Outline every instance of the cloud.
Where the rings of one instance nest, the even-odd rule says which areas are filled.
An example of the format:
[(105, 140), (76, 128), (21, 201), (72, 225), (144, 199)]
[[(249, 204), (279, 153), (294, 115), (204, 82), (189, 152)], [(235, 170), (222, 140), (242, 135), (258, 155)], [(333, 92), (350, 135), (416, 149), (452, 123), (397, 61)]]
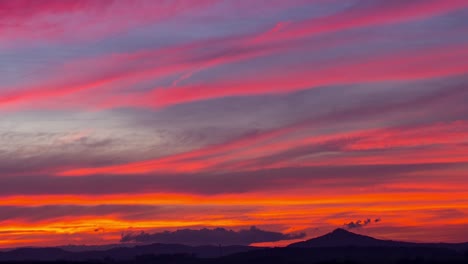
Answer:
[(273, 242), (282, 240), (286, 240), (304, 238), (306, 234), (305, 233), (293, 234), (284, 234), (279, 232), (265, 231), (252, 226), (250, 229), (245, 229), (238, 231), (229, 230), (222, 228), (208, 229), (206, 228), (198, 230), (188, 229), (177, 230), (172, 232), (170, 231), (166, 231), (158, 233), (147, 233), (143, 231), (140, 233), (136, 233), (122, 234), (121, 242), (142, 242), (165, 243), (172, 243), (192, 245), (244, 245), (249, 245), (253, 243), (266, 242)]
[(373, 220), (369, 218), (368, 218), (364, 220), (362, 220), (352, 221), (348, 223), (345, 223), (344, 225), (347, 229), (351, 229), (360, 228), (368, 225), (372, 223), (372, 222), (377, 223), (381, 221), (380, 217)]
[[(424, 222), (427, 231), (443, 223), (454, 226), (467, 216), (462, 198), (466, 187), (468, 118), (466, 104), (468, 100), (468, 37), (464, 35), (468, 0), (362, 1), (266, 1), (184, 1), (46, 0), (42, 1), (0, 0), (0, 69), (0, 104), (0, 244), (18, 241), (42, 245), (64, 244), (58, 241), (45, 243), (47, 238), (62, 237), (66, 243), (95, 243), (87, 237), (95, 236), (99, 245), (120, 237), (120, 231), (134, 230), (127, 237), (136, 240), (183, 236), (180, 229), (222, 226), (218, 233), (245, 237), (238, 229), (258, 235), (262, 230), (247, 228), (253, 225), (289, 232), (317, 223), (337, 222), (351, 228), (386, 229), (378, 216), (403, 228), (407, 223), (404, 212), (411, 210), (413, 222)], [(193, 230), (200, 236), (214, 231)], [(425, 239), (432, 239), (432, 232), (426, 232)], [(289, 234), (276, 233), (280, 238)]]
[[(468, 123), (463, 121), (442, 123), (420, 126), (406, 126), (378, 129), (362, 130), (344, 133), (331, 134), (324, 137), (314, 136), (308, 136), (296, 141), (286, 141), (273, 144), (267, 140), (290, 134), (297, 131), (302, 130), (315, 123), (320, 125), (320, 120), (308, 120), (269, 130), (251, 135), (246, 135), (217, 144), (210, 145), (194, 150), (149, 160), (108, 166), (75, 168), (59, 172), (59, 176), (80, 176), (98, 174), (141, 174), (159, 171), (168, 173), (187, 172), (206, 172), (214, 169), (245, 168), (252, 169), (302, 157), (312, 154), (332, 152), (339, 153), (343, 156), (349, 152), (366, 156), (366, 151), (392, 149), (396, 151), (406, 148), (408, 152), (412, 150), (408, 147), (417, 147), (435, 145), (457, 144), (463, 142), (468, 128)], [(439, 159), (439, 153), (429, 152), (436, 155), (431, 157), (427, 156), (423, 159), (424, 163), (431, 163), (433, 159)], [(267, 155), (255, 156), (248, 155), (251, 150), (258, 152), (262, 150)], [(353, 164), (353, 162), (345, 161), (340, 164)], [(316, 158), (317, 163), (312, 165), (321, 165)], [(387, 159), (391, 159), (393, 155), (389, 155)], [(274, 146), (269, 149), (268, 144)], [(343, 157), (347, 159), (352, 157)]]
[[(132, 28), (144, 25), (173, 19), (188, 12), (212, 6), (215, 1), (209, 0), (202, 0), (195, 3), (178, 0), (164, 2), (143, 0), (136, 2), (124, 2), (109, 0), (97, 1), (85, 0), (63, 1), (58, 0), (36, 1), (10, 1), (0, 1), (0, 22), (2, 26), (0, 32), (4, 33), (0, 38), (10, 44), (17, 40), (53, 41), (58, 42), (70, 39), (78, 40), (101, 39), (116, 33), (128, 31)], [(80, 23), (73, 22), (74, 19), (80, 19)]]
[[(307, 71), (313, 64), (305, 65), (304, 70), (293, 72), (285, 72), (280, 75), (273, 75), (269, 72), (256, 75), (255, 78), (244, 78), (240, 81), (225, 80), (199, 84), (191, 84), (168, 89), (154, 89), (152, 96), (144, 95), (156, 107), (166, 107), (172, 105), (232, 96), (256, 96), (264, 94), (282, 94), (328, 86), (344, 84), (398, 81), (410, 81), (466, 74), (467, 65), (456, 64), (460, 57), (467, 57), (467, 52), (464, 47), (447, 46), (447, 47), (405, 51), (386, 54), (375, 55), (369, 58), (360, 57), (358, 61), (351, 58), (344, 61), (340, 60), (332, 61), (333, 67), (317, 69), (313, 72)], [(434, 70), (431, 65), (436, 62), (441, 65), (442, 70)], [(409, 67), (414, 70), (408, 71)]]
[[(145, 92), (121, 94), (103, 91), (102, 86), (136, 82), (143, 82), (148, 78), (160, 78), (188, 72), (196, 72), (202, 69), (213, 68), (241, 61), (251, 61), (256, 58), (277, 53), (282, 54), (301, 45), (293, 43), (283, 43), (285, 39), (294, 38), (298, 36), (321, 33), (362, 26), (374, 25), (376, 16), (373, 10), (383, 15), (391, 21), (402, 18), (413, 19), (411, 12), (403, 16), (395, 15), (407, 10), (406, 5), (399, 4), (389, 10), (388, 5), (384, 1), (371, 8), (364, 8), (365, 14), (355, 13), (359, 8), (350, 8), (351, 14), (346, 14), (344, 22), (341, 13), (327, 18), (316, 30), (308, 31), (317, 24), (315, 17), (309, 21), (293, 23), (291, 28), (270, 34), (273, 38), (274, 42), (263, 39), (261, 43), (254, 42), (265, 33), (255, 35), (247, 34), (237, 38), (213, 38), (206, 40), (193, 42), (165, 49), (100, 56), (93, 59), (74, 63), (79, 72), (88, 72), (86, 77), (76, 80), (66, 78), (64, 83), (45, 83), (24, 87), (18, 87), (1, 96), (0, 105), (22, 107), (42, 107), (36, 102), (41, 102), (48, 106), (53, 105), (60, 108), (70, 108), (70, 101), (55, 100), (54, 98), (83, 92), (87, 90), (93, 91), (74, 97), (74, 105), (82, 108), (145, 107), (163, 107), (230, 96), (243, 96), (294, 92), (327, 85), (385, 80), (407, 80), (437, 77), (466, 72), (466, 65), (458, 65), (454, 62), (460, 57), (455, 54), (455, 59), (447, 58), (446, 54), (452, 54), (454, 48), (450, 46), (437, 50), (411, 50), (406, 53), (393, 52), (386, 56), (379, 55), (379, 59), (369, 58), (374, 62), (368, 68), (362, 63), (364, 58), (343, 60), (353, 62), (337, 65), (343, 61), (340, 57), (333, 68), (321, 70), (319, 65), (304, 65), (303, 69), (317, 68), (315, 74), (307, 70), (297, 73), (283, 73), (276, 78), (269, 70), (259, 74), (252, 80), (246, 80), (238, 83), (231, 80), (217, 81), (212, 79), (207, 83), (192, 83), (169, 89), (155, 89), (151, 92)], [(317, 50), (317, 41), (322, 51), (324, 42), (327, 50), (332, 46), (348, 46), (350, 38), (340, 38), (336, 40), (314, 41), (313, 45), (307, 45), (309, 54)], [(414, 4), (409, 8), (415, 12), (421, 9), (428, 11), (428, 15), (436, 14), (440, 11), (434, 5), (424, 3)], [(464, 3), (439, 3), (442, 13), (467, 5)], [(156, 9), (165, 16), (172, 8), (164, 5)], [(125, 8), (119, 3), (115, 3), (119, 11), (128, 11), (135, 7)], [(54, 78), (67, 74), (76, 76), (75, 71), (54, 74)], [(182, 11), (193, 10), (197, 5), (187, 5)], [(441, 64), (436, 72), (431, 66), (435, 62)], [(360, 36), (357, 40), (367, 42), (368, 36)], [(154, 17), (138, 15), (133, 12), (129, 12), (131, 16), (144, 17)], [(145, 10), (155, 8), (150, 2)], [(204, 52), (207, 45), (216, 47)], [(74, 30), (57, 30), (61, 32), (77, 32)], [(362, 20), (356, 18), (362, 15), (368, 19)], [(329, 22), (338, 24), (330, 28)], [(161, 54), (173, 54), (167, 58)], [(64, 67), (61, 63), (59, 66), (62, 71)], [(408, 65), (414, 70), (408, 71)], [(409, 60), (397, 59), (404, 57)], [(34, 29), (26, 32), (36, 32)], [(278, 34), (284, 31), (286, 35)], [(344, 75), (340, 72), (350, 72)], [(426, 60), (422, 62), (420, 56)], [(443, 58), (438, 56), (444, 53)], [(82, 27), (88, 29), (93, 27)]]
[(98, 175), (74, 177), (57, 177), (44, 175), (18, 176), (0, 176), (0, 195), (10, 195), (67, 194), (105, 194), (128, 193), (146, 193), (155, 192), (170, 193), (205, 194), (242, 193), (253, 191), (278, 190), (285, 190), (310, 184), (317, 188), (340, 187), (348, 188), (352, 186), (360, 187), (371, 186), (396, 181), (405, 177), (407, 173), (422, 171), (434, 171), (461, 168), (459, 164), (445, 163), (408, 164), (329, 166), (291, 167), (276, 169), (266, 169), (254, 171), (241, 171), (230, 173), (192, 173), (166, 174), (162, 173), (138, 175), (134, 174), (120, 175)]
[(394, 24), (429, 18), (453, 11), (462, 8), (467, 8), (467, 1), (435, 1), (413, 1), (410, 3), (407, 1), (360, 1), (349, 8), (345, 8), (342, 12), (338, 12), (334, 14), (320, 18), (315, 18), (293, 24), (280, 34), (271, 34), (269, 40), (278, 39), (294, 38), (315, 35), (359, 28), (382, 26), (389, 24)]
[[(117, 216), (123, 219), (131, 219), (143, 214), (161, 217), (162, 213), (162, 209), (158, 206), (136, 205), (121, 205), (105, 204), (103, 205), (90, 206), (82, 205), (56, 205), (34, 206), (17, 206), (13, 205), (5, 206), (0, 206), (0, 221), (17, 221), (30, 222), (50, 221), (53, 219), (60, 219), (65, 217), (78, 219), (82, 217), (102, 217)], [(98, 227), (97, 232), (104, 228)], [(168, 214), (166, 209), (166, 214)]]
[[(33, 108), (40, 108), (45, 106), (57, 108), (70, 108), (70, 101), (55, 100), (56, 97), (73, 96), (79, 93), (79, 98), (74, 102), (74, 106), (85, 108), (90, 107), (94, 109), (120, 107), (155, 107), (154, 96), (158, 96), (158, 88), (151, 92), (136, 92), (122, 94), (113, 92), (108, 92), (123, 84), (143, 83), (148, 79), (162, 79), (182, 74), (182, 78), (178, 78), (173, 81), (173, 85), (199, 71), (219, 67), (238, 62), (251, 60), (261, 57), (292, 50), (304, 44), (300, 43), (277, 44), (267, 43), (244, 46), (254, 37), (249, 34), (236, 38), (220, 38), (197, 41), (165, 48), (156, 48), (131, 52), (98, 56), (84, 59), (65, 61), (57, 67), (53, 66), (48, 70), (54, 73), (46, 80), (41, 83), (29, 84), (22, 86), (9, 88), (9, 92), (3, 93), (0, 99), (0, 107), (9, 106), (23, 108), (29, 108), (30, 102), (40, 102)], [(318, 51), (350, 42), (362, 41), (363, 36), (358, 39), (340, 39), (314, 42), (313, 50)], [(208, 45), (215, 47), (208, 51), (204, 48)], [(101, 88), (114, 85), (114, 88), (107, 90)], [(71, 77), (63, 79), (64, 75), (70, 75)], [(76, 74), (77, 70), (81, 74)]]

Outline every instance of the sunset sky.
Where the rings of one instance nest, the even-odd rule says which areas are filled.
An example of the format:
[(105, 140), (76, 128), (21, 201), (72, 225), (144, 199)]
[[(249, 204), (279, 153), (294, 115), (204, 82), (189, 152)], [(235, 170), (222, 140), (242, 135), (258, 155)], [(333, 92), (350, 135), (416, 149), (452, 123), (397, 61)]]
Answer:
[[(118, 244), (122, 234), (149, 233), (181, 229), (224, 228), (236, 231), (254, 226), (259, 229), (290, 234), (306, 233), (305, 239), (320, 235), (339, 227), (380, 238), (414, 241), (462, 242), (468, 239), (468, 2), (464, 0), (254, 0), (118, 0), (42, 0), (0, 0), (0, 248), (74, 244)], [(282, 246), (295, 240), (270, 243)]]

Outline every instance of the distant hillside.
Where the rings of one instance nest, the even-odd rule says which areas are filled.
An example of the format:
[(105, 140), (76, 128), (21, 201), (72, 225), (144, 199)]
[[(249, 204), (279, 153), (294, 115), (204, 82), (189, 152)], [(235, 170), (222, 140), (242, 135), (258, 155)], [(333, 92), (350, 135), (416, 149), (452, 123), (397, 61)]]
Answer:
[(172, 244), (152, 244), (132, 247), (116, 247), (106, 250), (70, 251), (59, 248), (20, 248), (4, 252), (0, 252), (0, 261), (42, 261), (65, 260), (75, 261), (98, 260), (106, 259), (123, 260), (131, 260), (138, 256), (145, 255), (181, 254), (187, 254), (202, 258), (213, 258), (247, 251), (261, 249), (256, 247), (242, 246), (226, 246), (222, 247), (212, 246), (199, 246), (193, 247), (184, 245)]

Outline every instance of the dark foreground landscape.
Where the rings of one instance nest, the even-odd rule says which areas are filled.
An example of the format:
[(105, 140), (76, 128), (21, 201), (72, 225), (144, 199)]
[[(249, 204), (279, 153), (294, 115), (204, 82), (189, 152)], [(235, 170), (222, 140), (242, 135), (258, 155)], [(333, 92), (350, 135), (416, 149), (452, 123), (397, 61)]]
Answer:
[(468, 263), (468, 243), (414, 243), (375, 239), (371, 237), (360, 235), (341, 229), (336, 230), (323, 236), (290, 245), (283, 248), (263, 248), (244, 246), (227, 246), (223, 247), (211, 246), (199, 246), (195, 247), (172, 244), (155, 244), (130, 247), (116, 247), (104, 250), (91, 247), (79, 250), (68, 248), (21, 248), (8, 251), (0, 252), (0, 262), (5, 263), (118, 263), (253, 263), (396, 263), (400, 264), (407, 263)]

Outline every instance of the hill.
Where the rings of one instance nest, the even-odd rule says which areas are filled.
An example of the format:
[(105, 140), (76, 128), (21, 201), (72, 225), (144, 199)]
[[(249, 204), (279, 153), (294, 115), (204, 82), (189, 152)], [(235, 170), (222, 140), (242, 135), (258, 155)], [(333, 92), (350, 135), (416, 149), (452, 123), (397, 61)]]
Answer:
[(382, 240), (367, 236), (354, 233), (343, 229), (339, 228), (327, 234), (308, 240), (291, 244), (287, 247), (305, 248), (322, 247), (350, 247), (348, 246), (357, 247), (405, 247), (410, 248), (414, 247), (437, 248), (445, 248), (457, 250), (468, 250), (468, 243), (417, 243), (387, 240)]
[(175, 244), (157, 244), (144, 245), (131, 247), (116, 247), (104, 250), (74, 251), (70, 251), (59, 248), (20, 248), (4, 252), (0, 252), (0, 261), (52, 261), (59, 260), (78, 261), (97, 260), (112, 259), (118, 261), (135, 259), (137, 256), (148, 255), (160, 255), (185, 254), (200, 258), (213, 258), (252, 250), (261, 249), (256, 247), (242, 246), (225, 246), (221, 247), (215, 246), (190, 246)]

